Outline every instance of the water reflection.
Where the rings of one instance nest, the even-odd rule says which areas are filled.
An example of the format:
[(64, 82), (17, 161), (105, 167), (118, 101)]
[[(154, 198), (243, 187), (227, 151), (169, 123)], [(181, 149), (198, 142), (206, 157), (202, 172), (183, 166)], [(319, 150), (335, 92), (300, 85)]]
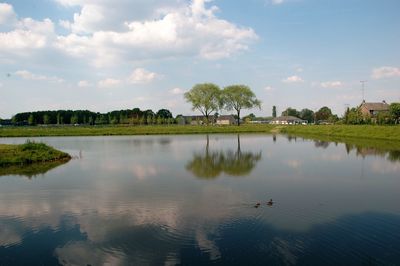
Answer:
[(59, 161), (40, 163), (36, 163), (27, 165), (19, 166), (20, 165), (16, 166), (15, 165), (11, 166), (1, 167), (0, 170), (0, 176), (13, 175), (24, 176), (30, 179), (39, 175), (43, 175), (49, 171), (68, 162), (70, 160), (62, 160), (64, 161)]
[(368, 156), (379, 156), (387, 159), (393, 162), (400, 161), (400, 150), (387, 150), (380, 148), (372, 147), (368, 147), (351, 144), (345, 144), (345, 145), (347, 153), (351, 152), (352, 150), (356, 151), (356, 155), (364, 158)]
[(261, 158), (261, 152), (257, 153), (249, 152), (245, 152), (241, 151), (240, 138), (237, 134), (237, 147), (236, 151), (229, 150), (225, 151), (210, 151), (209, 137), (207, 134), (206, 139), (206, 146), (203, 153), (194, 153), (192, 159), (186, 165), (186, 169), (192, 172), (197, 177), (203, 179), (214, 179), (224, 173), (233, 176), (244, 176), (249, 175)]
[[(390, 159), (390, 152), (383, 156), (351, 146), (340, 143), (320, 146), (327, 148), (317, 148), (313, 140), (291, 139), (290, 143), (284, 136), (248, 135), (212, 135), (208, 136), (151, 136), (72, 138), (43, 138), (43, 142), (73, 154), (84, 154), (80, 160), (73, 160), (64, 166), (44, 174), (46, 178), (34, 179), (29, 182), (22, 178), (4, 177), (0, 179), (0, 265), (239, 265), (400, 265), (400, 193), (400, 162)], [(217, 178), (204, 182), (189, 177), (193, 171), (184, 167), (192, 164), (197, 155), (202, 159), (200, 165), (217, 169), (218, 175), (251, 175), (252, 178)], [(360, 179), (358, 173), (365, 160), (365, 178)], [(254, 208), (254, 203), (261, 202), (260, 208)], [(395, 159), (399, 153), (392, 152)], [(247, 155), (252, 159), (243, 159)]]

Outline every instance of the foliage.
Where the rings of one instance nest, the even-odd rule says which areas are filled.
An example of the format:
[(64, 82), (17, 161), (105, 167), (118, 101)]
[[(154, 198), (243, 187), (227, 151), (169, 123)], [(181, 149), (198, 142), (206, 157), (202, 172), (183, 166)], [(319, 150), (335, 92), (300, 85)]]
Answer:
[(124, 110), (114, 111), (106, 113), (97, 113), (86, 110), (78, 110), (74, 111), (70, 110), (46, 111), (31, 112), (19, 113), (12, 117), (12, 124), (16, 126), (21, 125), (39, 125), (43, 124), (50, 125), (67, 125), (72, 124), (95, 125), (118, 124), (151, 124), (155, 123), (155, 116), (163, 118), (161, 121), (166, 124), (171, 122), (172, 114), (168, 109), (161, 109), (157, 112), (157, 116), (152, 110), (147, 110), (143, 111), (138, 108)]
[(221, 92), (220, 88), (216, 85), (212, 83), (205, 83), (201, 84), (197, 84), (189, 91), (184, 94), (186, 101), (192, 104), (192, 110), (197, 110), (201, 112), (205, 116), (207, 125), (209, 122), (209, 116), (214, 112), (220, 109), (221, 105)]
[(315, 115), (313, 111), (309, 109), (305, 108), (300, 111), (299, 116), (301, 119), (306, 120), (309, 122), (307, 123), (312, 123), (314, 120), (314, 115)]
[(276, 106), (273, 106), (272, 111), (272, 117), (275, 118), (277, 117), (277, 111)]
[(293, 108), (289, 107), (284, 111), (283, 111), (281, 115), (284, 116), (291, 116), (298, 117), (300, 116), (300, 112)]
[(261, 101), (257, 99), (254, 93), (248, 86), (244, 85), (232, 85), (224, 88), (222, 92), (222, 102), (225, 109), (229, 111), (234, 110), (237, 112), (237, 124), (240, 125), (240, 113), (242, 109), (250, 109), (256, 107), (261, 108)]
[(33, 163), (40, 162), (45, 162), (61, 160), (66, 160), (71, 159), (69, 155), (63, 152), (57, 150), (43, 143), (37, 143), (28, 141), (24, 144), (18, 145), (10, 145), (0, 144), (0, 166), (16, 165), (20, 165)]
[(156, 114), (157, 117), (166, 118), (171, 118), (173, 117), (171, 112), (169, 110), (165, 109), (160, 109)]
[(320, 108), (315, 114), (316, 121), (329, 121), (330, 117), (332, 116), (332, 112), (330, 108), (326, 106)]
[(393, 122), (397, 124), (400, 123), (400, 103), (392, 103), (391, 105), (390, 103), (389, 109), (390, 115)]

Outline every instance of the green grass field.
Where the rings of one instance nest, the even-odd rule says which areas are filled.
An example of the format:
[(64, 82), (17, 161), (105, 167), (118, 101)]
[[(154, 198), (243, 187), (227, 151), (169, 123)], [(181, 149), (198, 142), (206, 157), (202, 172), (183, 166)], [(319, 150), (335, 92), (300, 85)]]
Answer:
[(387, 126), (365, 125), (306, 125), (308, 126), (301, 125), (296, 126), (288, 126), (280, 128), (280, 133), (298, 136), (311, 137), (328, 137), (338, 139), (362, 139), (400, 141), (400, 126)]
[(66, 153), (57, 150), (43, 143), (26, 142), (28, 143), (17, 145), (0, 144), (0, 167), (3, 167), (17, 165), (26, 165), (34, 163), (52, 162), (57, 161), (63, 161), (68, 160), (72, 157)]
[(0, 137), (27, 137), (50, 136), (97, 136), (120, 135), (154, 135), (177, 134), (191, 134), (226, 133), (270, 133), (274, 126), (270, 125), (251, 125), (231, 126), (201, 126), (159, 125), (161, 126), (154, 125), (150, 126), (85, 126), (45, 127), (6, 127), (0, 128)]

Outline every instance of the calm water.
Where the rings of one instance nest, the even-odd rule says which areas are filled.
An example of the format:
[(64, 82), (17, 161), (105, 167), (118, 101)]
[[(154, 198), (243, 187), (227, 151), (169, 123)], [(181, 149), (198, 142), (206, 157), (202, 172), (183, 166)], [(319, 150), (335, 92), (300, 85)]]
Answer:
[[(0, 265), (205, 265), (209, 264), (226, 265), (400, 265), (400, 151), (389, 152), (363, 147), (300, 139), (289, 139), (285, 136), (253, 135), (221, 135), (197, 136), (78, 137), (44, 138), (37, 139), (73, 155), (74, 159), (64, 165), (48, 167), (35, 173), (2, 173), (0, 179)], [(0, 139), (1, 143), (20, 143), (26, 140), (20, 139)], [(274, 204), (266, 204), (272, 197)]]

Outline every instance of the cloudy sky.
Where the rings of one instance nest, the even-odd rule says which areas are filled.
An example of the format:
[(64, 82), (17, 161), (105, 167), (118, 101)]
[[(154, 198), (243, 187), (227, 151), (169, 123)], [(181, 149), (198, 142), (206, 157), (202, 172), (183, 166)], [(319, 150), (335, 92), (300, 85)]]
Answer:
[(136, 107), (156, 110), (167, 107), (175, 114), (192, 114), (191, 106), (184, 101), (182, 94), (197, 83), (212, 82), (222, 87), (237, 83), (249, 85), (263, 102), (262, 110), (249, 110), (259, 115), (271, 115), (272, 105), (276, 105), (279, 113), (287, 107), (317, 109), (325, 104), (341, 115), (346, 105), (355, 106), (362, 101), (361, 80), (367, 80), (365, 94), (366, 101), (400, 101), (400, 1), (396, 0), (219, 0), (46, 0), (28, 1), (24, 0), (0, 1), (0, 83), (0, 117), (7, 118), (18, 112), (35, 110), (82, 109), (102, 112)]

